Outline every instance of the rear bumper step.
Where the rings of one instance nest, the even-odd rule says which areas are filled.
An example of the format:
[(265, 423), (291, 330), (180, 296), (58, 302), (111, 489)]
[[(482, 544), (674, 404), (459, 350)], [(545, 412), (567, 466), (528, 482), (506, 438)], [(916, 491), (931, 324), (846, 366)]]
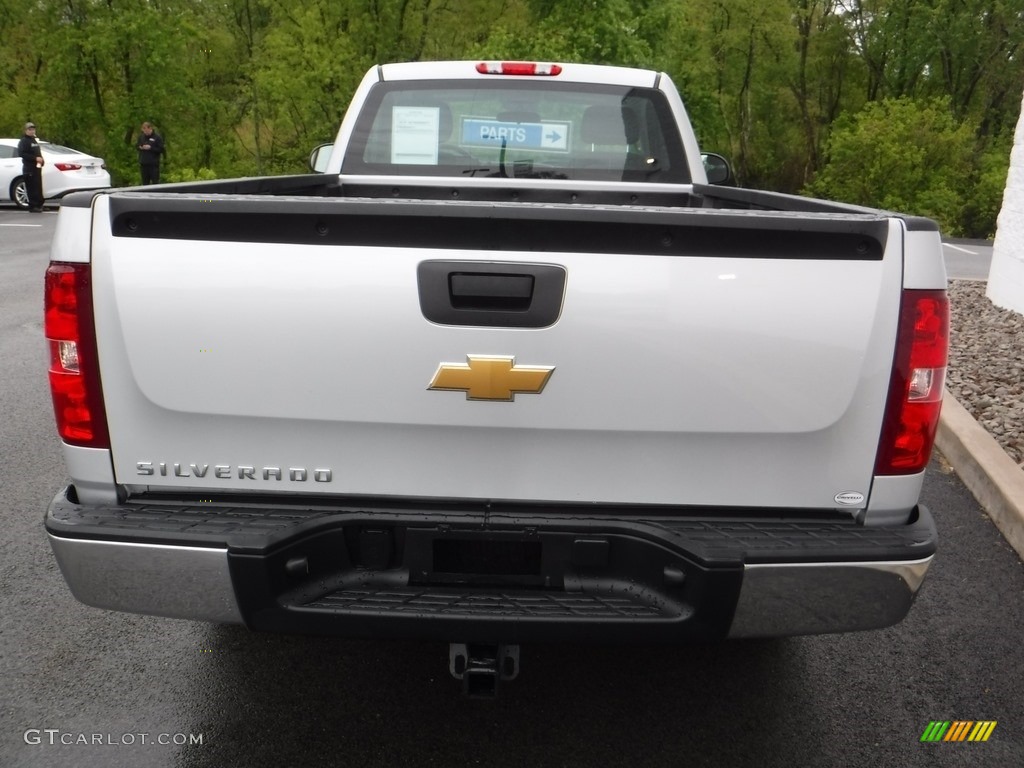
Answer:
[(878, 628), (896, 623), (906, 615), (936, 548), (936, 531), (929, 512), (922, 506), (909, 524), (868, 529), (845, 519), (794, 514), (761, 521), (742, 514), (616, 508), (599, 514), (591, 508), (448, 509), (440, 506), (388, 507), (373, 505), (322, 507), (153, 503), (84, 507), (62, 492), (51, 503), (45, 524), (60, 567), (74, 595), (84, 603), (107, 609), (224, 622), (243, 622), (253, 629), (363, 636), (418, 637), (474, 643), (520, 643), (530, 641), (666, 642), (727, 637), (779, 636)]

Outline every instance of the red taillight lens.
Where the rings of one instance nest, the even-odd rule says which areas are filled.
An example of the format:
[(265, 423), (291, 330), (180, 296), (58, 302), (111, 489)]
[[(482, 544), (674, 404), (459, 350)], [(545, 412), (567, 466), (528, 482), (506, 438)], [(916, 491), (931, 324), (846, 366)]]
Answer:
[(489, 62), (481, 62), (476, 65), (476, 71), (481, 74), (487, 74), (521, 76), (558, 76), (562, 71), (562, 67), (557, 64), (530, 62), (507, 62), (491, 61)]
[(904, 290), (902, 299), (898, 337), (884, 425), (875, 471), (879, 475), (913, 474), (923, 470), (930, 458), (940, 414), (948, 355), (949, 329), (949, 306), (946, 291)]
[(49, 350), (49, 378), (58, 432), (64, 441), (75, 445), (98, 448), (109, 448), (109, 439), (101, 392), (94, 330), (90, 266), (85, 264), (52, 263), (46, 271), (44, 328)]
[(79, 170), (83, 167), (79, 164), (69, 163), (55, 163), (54, 165), (57, 170), (64, 171), (68, 171)]

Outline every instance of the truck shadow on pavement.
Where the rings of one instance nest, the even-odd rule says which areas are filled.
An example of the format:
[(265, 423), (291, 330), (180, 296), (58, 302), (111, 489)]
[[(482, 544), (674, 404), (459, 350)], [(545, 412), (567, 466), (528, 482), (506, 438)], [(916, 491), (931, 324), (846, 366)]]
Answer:
[(179, 765), (197, 766), (235, 765), (244, 754), (245, 765), (466, 765), (679, 765), (680, 755), (689, 754), (687, 765), (704, 764), (692, 755), (716, 756), (709, 764), (739, 764), (756, 757), (794, 715), (794, 707), (765, 706), (765, 696), (793, 703), (802, 678), (799, 640), (739, 641), (677, 647), (523, 646), (519, 679), (502, 685), (496, 700), (465, 699), (458, 681), (449, 676), (447, 644), (254, 634), (237, 627), (210, 627), (206, 637), (210, 649), (202, 653), (201, 687), (182, 717), (206, 737), (203, 745), (183, 751)]

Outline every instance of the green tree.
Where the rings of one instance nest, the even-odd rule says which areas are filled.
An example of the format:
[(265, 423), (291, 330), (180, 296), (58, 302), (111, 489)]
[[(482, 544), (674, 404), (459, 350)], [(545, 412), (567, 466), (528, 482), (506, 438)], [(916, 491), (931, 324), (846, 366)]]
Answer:
[(970, 192), (967, 197), (961, 223), (962, 231), (965, 236), (981, 238), (992, 238), (995, 234), (997, 220), (1001, 207), (1008, 174), (1008, 161), (1012, 146), (1012, 136), (1005, 136), (990, 145), (979, 154), (969, 186)]
[(927, 69), (931, 51), (934, 46), (933, 36), (929, 32), (930, 10), (922, 0), (853, 0), (843, 4), (852, 45), (867, 70), (865, 97), (871, 101), (913, 95)]
[[(948, 182), (955, 193), (928, 205), (947, 212), (953, 199), (966, 200), (957, 227), (966, 233), (992, 229), (1024, 83), (1024, 0), (658, 0), (219, 0), (0, 0), (0, 125), (5, 135), (17, 135), (25, 119), (39, 122), (41, 136), (106, 157), (116, 184), (136, 183), (137, 171), (133, 139), (143, 118), (155, 122), (169, 145), (164, 178), (181, 179), (303, 172), (309, 148), (331, 138), (362, 74), (376, 62), (458, 58), (529, 59), (632, 65), (667, 71), (680, 88), (702, 146), (731, 156), (743, 185), (784, 191), (822, 188), (845, 134), (829, 145), (832, 131), (848, 132), (868, 103), (905, 98), (928, 104), (942, 98), (959, 125), (975, 132), (961, 177)], [(907, 157), (921, 150), (908, 144)]]
[[(40, 136), (104, 156), (116, 183), (135, 183), (137, 176), (134, 136), (142, 120), (151, 120), (173, 138), (173, 124), (190, 125), (198, 123), (190, 87), (192, 59), (189, 44), (197, 30), (190, 0), (153, 0), (147, 3), (112, 0), (41, 0), (23, 8), (15, 25), (32, 33), (20, 66), (13, 71), (9, 108), (32, 117), (40, 126)], [(179, 146), (171, 137), (170, 146)]]
[(238, 137), (258, 165), (257, 172), (301, 172), (311, 147), (333, 138), (348, 102), (365, 72), (376, 64), (394, 61), (413, 61), (434, 58), (460, 58), (468, 54), (467, 48), (481, 44), (494, 23), (515, 23), (522, 18), (523, 8), (513, 2), (508, 13), (489, 4), (456, 2), (452, 0), (311, 0), (301, 4), (270, 0), (268, 24), (252, 55), (251, 109), (246, 112)]
[(970, 178), (974, 148), (974, 131), (971, 125), (955, 122), (948, 99), (922, 101), (901, 98), (872, 102), (834, 131), (828, 144), (829, 162), (806, 190), (811, 194), (841, 201), (930, 217), (937, 220), (945, 233), (953, 235), (963, 234), (962, 218), (969, 200), (963, 179)]
[(535, 0), (527, 4), (526, 15), (513, 14), (514, 24), (497, 24), (484, 41), (470, 48), (468, 54), (474, 58), (561, 61), (648, 67), (653, 56), (649, 46), (640, 35), (641, 17), (628, 0)]
[(659, 52), (659, 59), (680, 85), (703, 146), (730, 155), (741, 182), (750, 186), (765, 186), (792, 191), (804, 184), (805, 168), (818, 151), (817, 123), (811, 95), (817, 88), (805, 75), (810, 72), (811, 30), (818, 28), (815, 20), (807, 30), (805, 50), (800, 54), (798, 18), (789, 0), (773, 0), (753, 6), (745, 0), (696, 0), (670, 9), (667, 24), (675, 48)]

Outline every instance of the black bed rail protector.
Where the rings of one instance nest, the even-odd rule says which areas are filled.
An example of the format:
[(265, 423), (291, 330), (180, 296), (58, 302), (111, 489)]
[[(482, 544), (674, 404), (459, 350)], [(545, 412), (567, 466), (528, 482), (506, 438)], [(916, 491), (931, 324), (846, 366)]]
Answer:
[(681, 256), (861, 261), (881, 261), (888, 232), (888, 218), (842, 214), (822, 215), (681, 208), (470, 203), (451, 204), (444, 201), (224, 196), (173, 196), (127, 194), (110, 197), (111, 232), (118, 238), (339, 246), (441, 248), (473, 251), (523, 251), (543, 253), (577, 252)]

